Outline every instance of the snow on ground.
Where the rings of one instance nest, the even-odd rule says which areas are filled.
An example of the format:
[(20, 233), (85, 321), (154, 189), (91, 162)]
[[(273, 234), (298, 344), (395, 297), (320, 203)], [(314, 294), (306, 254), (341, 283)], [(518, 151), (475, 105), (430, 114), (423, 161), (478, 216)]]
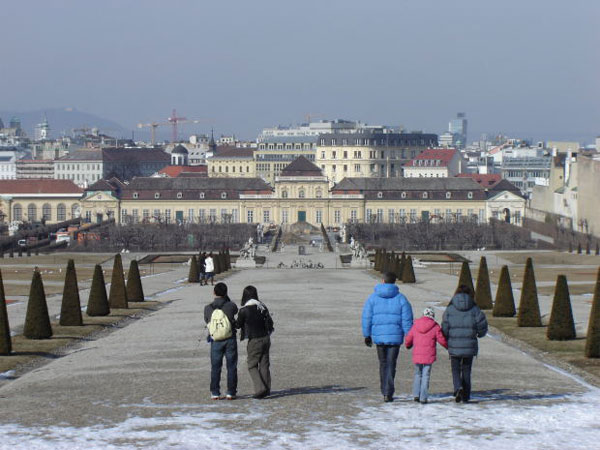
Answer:
[[(282, 418), (276, 408), (269, 407), (269, 401), (248, 401), (249, 414), (224, 412), (224, 405), (174, 405), (170, 408), (179, 411), (164, 417), (133, 417), (119, 424), (84, 428), (56, 427), (27, 428), (14, 424), (0, 425), (0, 449), (118, 449), (141, 448), (166, 449), (218, 449), (259, 447), (268, 449), (401, 448), (410, 445), (419, 445), (424, 448), (465, 449), (596, 449), (600, 438), (597, 415), (600, 398), (600, 390), (593, 389), (581, 395), (560, 396), (526, 393), (507, 395), (500, 393), (489, 393), (470, 404), (455, 404), (450, 397), (433, 397), (428, 405), (415, 404), (408, 396), (398, 398), (394, 403), (365, 408), (355, 416), (339, 416), (315, 423), (284, 422), (294, 420), (292, 415)], [(164, 414), (165, 405), (147, 404), (148, 411)], [(282, 422), (266, 430), (264, 424)], [(285, 430), (302, 430), (293, 433)]]

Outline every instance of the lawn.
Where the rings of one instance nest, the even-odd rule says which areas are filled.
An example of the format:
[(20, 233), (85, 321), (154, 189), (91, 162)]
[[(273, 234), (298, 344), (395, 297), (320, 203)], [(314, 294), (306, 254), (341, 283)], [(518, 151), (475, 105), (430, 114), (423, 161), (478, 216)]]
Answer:
[(13, 354), (6, 356), (0, 356), (0, 373), (15, 369), (18, 371), (20, 367), (39, 363), (45, 360), (51, 360), (60, 357), (64, 347), (74, 345), (81, 341), (89, 339), (89, 336), (108, 328), (117, 329), (113, 325), (130, 317), (141, 315), (156, 311), (162, 303), (153, 301), (129, 303), (129, 309), (113, 309), (109, 316), (95, 317), (88, 317), (84, 312), (84, 325), (80, 327), (64, 327), (55, 322), (51, 323), (54, 335), (51, 339), (35, 340), (28, 339), (21, 335), (12, 338)]
[(554, 358), (575, 366), (596, 377), (596, 380), (589, 380), (600, 386), (600, 359), (588, 358), (584, 357), (584, 351), (586, 342), (585, 338), (581, 338), (565, 341), (551, 341), (546, 338), (547, 327), (517, 327), (517, 318), (505, 318), (493, 317), (490, 311), (487, 315), (489, 324), (510, 337), (526, 343), (534, 348), (544, 354), (550, 355)]

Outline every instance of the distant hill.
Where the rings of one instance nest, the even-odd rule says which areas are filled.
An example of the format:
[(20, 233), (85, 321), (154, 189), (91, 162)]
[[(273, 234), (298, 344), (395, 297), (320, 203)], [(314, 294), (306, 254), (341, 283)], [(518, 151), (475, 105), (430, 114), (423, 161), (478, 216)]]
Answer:
[(126, 138), (131, 138), (131, 130), (126, 128), (115, 122), (85, 112), (79, 111), (73, 108), (52, 108), (48, 109), (29, 111), (0, 111), (0, 116), (6, 127), (13, 116), (20, 119), (22, 127), (29, 137), (33, 137), (34, 133), (34, 127), (41, 122), (45, 113), (48, 120), (50, 128), (50, 137), (55, 138), (65, 135), (71, 135), (73, 129), (98, 127), (102, 133), (112, 136)]

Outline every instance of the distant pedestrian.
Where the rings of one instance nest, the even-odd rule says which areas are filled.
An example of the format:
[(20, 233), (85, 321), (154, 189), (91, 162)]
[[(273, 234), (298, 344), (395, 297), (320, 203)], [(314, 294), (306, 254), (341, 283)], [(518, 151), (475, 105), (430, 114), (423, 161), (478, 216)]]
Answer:
[(247, 352), (247, 360), (248, 368), (254, 387), (254, 399), (262, 399), (269, 395), (271, 391), (270, 358), (270, 335), (274, 330), (273, 321), (268, 309), (258, 298), (258, 294), (255, 286), (247, 286), (243, 292), (240, 309), (237, 320), (237, 324), (241, 331), (240, 340), (241, 341), (248, 337)]
[(448, 342), (448, 349), (450, 356), (454, 389), (455, 402), (469, 402), (471, 395), (471, 372), (473, 359), (478, 353), (478, 344), (477, 339), (486, 336), (488, 329), (488, 324), (485, 315), (475, 303), (472, 289), (464, 285), (460, 285), (443, 315), (442, 330)]
[(201, 286), (203, 285), (207, 285), (206, 274), (206, 254), (204, 251), (200, 256), (198, 260), (199, 280)]
[(366, 345), (370, 348), (374, 342), (377, 347), (377, 352), (379, 361), (380, 383), (381, 392), (385, 402), (392, 402), (395, 389), (395, 371), (400, 348), (405, 336), (409, 331), (413, 323), (413, 316), (412, 307), (404, 295), (400, 293), (396, 283), (396, 274), (387, 271), (383, 276), (382, 283), (375, 286), (374, 291), (365, 303), (362, 314), (362, 330)]
[(211, 285), (214, 285), (214, 261), (213, 256), (211, 251), (206, 257), (204, 262), (205, 268), (205, 285), (208, 285), (208, 280), (212, 281), (211, 282)]
[(228, 298), (227, 287), (224, 283), (218, 283), (214, 287), (214, 301), (205, 307), (203, 315), (209, 331), (208, 341), (211, 345), (211, 381), (210, 385), (211, 399), (216, 400), (221, 399), (220, 383), (223, 360), (225, 356), (227, 369), (227, 391), (225, 399), (232, 400), (236, 398), (237, 390), (237, 366), (238, 356), (236, 334), (236, 325), (235, 316), (238, 311), (237, 305)]
[(435, 313), (433, 309), (428, 307), (423, 311), (423, 317), (415, 321), (406, 338), (406, 346), (408, 349), (412, 348), (412, 358), (415, 368), (413, 386), (413, 393), (414, 401), (423, 404), (428, 403), (428, 391), (432, 365), (436, 360), (437, 353), (436, 348), (437, 342), (445, 348), (449, 347), (440, 327), (435, 320)]

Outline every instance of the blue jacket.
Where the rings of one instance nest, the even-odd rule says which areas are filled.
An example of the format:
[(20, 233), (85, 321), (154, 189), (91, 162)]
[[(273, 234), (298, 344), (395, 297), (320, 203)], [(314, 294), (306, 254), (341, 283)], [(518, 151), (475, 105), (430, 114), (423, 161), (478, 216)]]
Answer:
[(400, 345), (403, 343), (404, 337), (409, 331), (413, 323), (413, 318), (412, 307), (404, 295), (400, 293), (396, 284), (379, 284), (375, 286), (374, 292), (367, 300), (364, 306), (362, 316), (362, 329), (364, 337), (371, 337), (375, 344)]

